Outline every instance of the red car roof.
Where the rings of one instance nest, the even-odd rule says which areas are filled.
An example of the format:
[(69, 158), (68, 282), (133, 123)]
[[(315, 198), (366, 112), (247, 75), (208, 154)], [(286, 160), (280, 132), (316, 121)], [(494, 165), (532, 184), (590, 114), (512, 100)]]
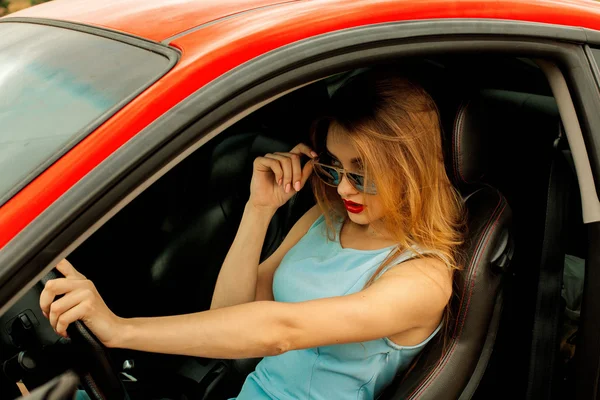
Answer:
[[(299, 12), (306, 12), (306, 9), (317, 11), (314, 18), (319, 18), (318, 8), (339, 8), (341, 3), (346, 3), (341, 9), (352, 7), (363, 10), (367, 9), (376, 10), (379, 3), (389, 8), (389, 1), (383, 0), (346, 1), (324, 0), (169, 0), (55, 0), (50, 2), (12, 14), (8, 17), (31, 17), (55, 19), (81, 23), (113, 29), (156, 41), (161, 41), (195, 27), (221, 18), (255, 9), (266, 8), (285, 3), (306, 3)], [(562, 22), (551, 20), (546, 22), (570, 25), (569, 18), (582, 12), (599, 14), (600, 4), (593, 0), (529, 0), (515, 1), (469, 0), (448, 0), (431, 2), (427, 0), (398, 0), (397, 12), (403, 8), (407, 9), (406, 18), (396, 18), (396, 20), (409, 19), (446, 18), (459, 16), (466, 17), (478, 17), (480, 13), (488, 18), (512, 19), (514, 14), (522, 14), (523, 10), (534, 7), (562, 17)], [(544, 18), (544, 12), (535, 20)], [(412, 16), (410, 10), (419, 12)], [(369, 18), (368, 11), (363, 17)]]
[(224, 17), (252, 9), (270, 6), (274, 4), (289, 2), (289, 0), (142, 0), (55, 0), (38, 6), (22, 10), (9, 16), (12, 17), (24, 17), (47, 18), (87, 24), (113, 29), (156, 41), (161, 41), (196, 26)]

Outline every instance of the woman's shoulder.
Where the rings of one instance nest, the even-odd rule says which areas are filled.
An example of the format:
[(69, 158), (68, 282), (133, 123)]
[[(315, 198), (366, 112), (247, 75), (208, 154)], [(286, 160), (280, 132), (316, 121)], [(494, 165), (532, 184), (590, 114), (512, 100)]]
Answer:
[(398, 261), (396, 264), (409, 260), (424, 259), (426, 263), (433, 259), (439, 261), (438, 265), (442, 265), (449, 266), (450, 262), (443, 252), (434, 248), (430, 248), (417, 244), (413, 244), (413, 245), (403, 250), (398, 252), (397, 257)]
[(323, 213), (321, 209), (318, 205), (315, 205), (310, 209), (299, 219), (298, 223), (302, 223), (303, 227), (305, 227), (307, 231), (321, 223), (324, 219)]
[(444, 255), (443, 252), (418, 246), (415, 246), (400, 253), (398, 257), (386, 268), (382, 270), (378, 277), (400, 275), (406, 278), (415, 279), (424, 279), (437, 286), (448, 294), (452, 291), (453, 269)]
[(299, 240), (304, 235), (312, 228), (320, 223), (324, 218), (321, 210), (319, 206), (315, 205), (306, 212), (303, 216), (299, 218), (290, 231), (288, 235)]

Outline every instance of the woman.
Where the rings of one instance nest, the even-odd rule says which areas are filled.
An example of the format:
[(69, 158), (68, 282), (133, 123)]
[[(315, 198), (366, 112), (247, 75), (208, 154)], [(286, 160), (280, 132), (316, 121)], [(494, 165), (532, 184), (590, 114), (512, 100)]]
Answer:
[[(210, 310), (189, 315), (125, 319), (116, 316), (108, 309), (92, 284), (65, 260), (56, 267), (67, 277), (50, 281), (40, 297), (41, 306), (56, 331), (64, 337), (68, 324), (80, 318), (106, 346), (144, 351), (219, 358), (265, 357), (246, 381), (237, 399), (336, 399), (375, 398), (397, 373), (404, 371), (427, 342), (440, 330), (452, 289), (452, 275), (457, 266), (457, 250), (462, 241), (463, 213), (460, 198), (450, 183), (444, 169), (438, 112), (431, 97), (418, 85), (383, 71), (368, 71), (350, 79), (333, 95), (330, 115), (315, 124), (312, 149), (302, 143), (287, 153), (268, 154), (255, 160), (250, 195), (239, 229), (219, 274)], [(267, 228), (274, 212), (303, 187), (311, 175), (317, 205), (300, 218), (275, 253), (259, 265), (259, 258)], [(311, 159), (302, 168), (301, 159), (303, 155)], [(66, 295), (55, 302), (55, 295)]]

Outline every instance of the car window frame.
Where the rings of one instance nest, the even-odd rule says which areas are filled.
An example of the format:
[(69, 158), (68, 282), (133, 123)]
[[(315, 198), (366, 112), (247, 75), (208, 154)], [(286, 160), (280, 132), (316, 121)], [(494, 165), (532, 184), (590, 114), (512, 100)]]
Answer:
[(179, 61), (180, 53), (174, 48), (161, 43), (150, 41), (145, 39), (108, 29), (70, 22), (39, 18), (10, 17), (0, 19), (0, 23), (14, 23), (40, 25), (71, 30), (116, 41), (161, 55), (167, 59), (167, 63), (164, 69), (150, 79), (136, 90), (132, 92), (79, 130), (79, 132), (71, 137), (67, 143), (32, 170), (6, 193), (0, 194), (0, 207), (7, 202), (23, 188), (55, 162), (93, 132), (111, 117), (169, 72)]
[[(548, 59), (557, 63), (573, 89), (571, 94), (578, 113), (596, 183), (600, 166), (600, 112), (600, 96), (596, 96), (597, 90), (588, 88), (593, 76), (582, 45), (589, 39), (583, 29), (545, 26), (543, 31), (536, 35), (535, 24), (480, 21), (462, 20), (445, 24), (432, 20), (430, 28), (436, 35), (420, 36), (427, 25), (407, 22), (360, 27), (318, 36), (275, 50), (233, 69), (197, 91), (142, 131), (108, 158), (39, 216), (0, 251), (0, 264), (5, 266), (0, 272), (0, 313), (7, 309), (18, 295), (28, 289), (48, 271), (56, 261), (65, 256), (146, 188), (188, 155), (232, 124), (263, 104), (299, 86), (331, 74), (385, 60), (389, 57), (430, 55), (439, 52), (449, 53), (484, 52)], [(583, 398), (591, 391), (596, 392), (596, 385), (589, 376), (581, 382), (585, 387), (576, 397)], [(580, 364), (587, 368), (591, 365), (588, 359)], [(600, 237), (600, 229), (591, 237)], [(598, 256), (593, 262), (600, 265)], [(443, 41), (438, 36), (445, 33)], [(414, 27), (415, 35), (409, 34)]]

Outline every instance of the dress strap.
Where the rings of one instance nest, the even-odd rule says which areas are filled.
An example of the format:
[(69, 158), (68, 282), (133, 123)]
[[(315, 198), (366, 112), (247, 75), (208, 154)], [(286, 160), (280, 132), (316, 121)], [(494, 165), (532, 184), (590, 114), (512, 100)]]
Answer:
[[(402, 263), (407, 261), (424, 255), (431, 254), (436, 255), (442, 259), (446, 264), (450, 264), (447, 259), (441, 252), (433, 249), (423, 249), (416, 245), (402, 251), (396, 255), (390, 255), (394, 259), (387, 266), (380, 271), (374, 279), (378, 279), (382, 275), (390, 269), (397, 266)], [(395, 248), (390, 251), (393, 252), (398, 252), (397, 248)]]
[(308, 230), (309, 231), (316, 227), (318, 225), (325, 220), (324, 214), (320, 214), (320, 215), (311, 225)]

